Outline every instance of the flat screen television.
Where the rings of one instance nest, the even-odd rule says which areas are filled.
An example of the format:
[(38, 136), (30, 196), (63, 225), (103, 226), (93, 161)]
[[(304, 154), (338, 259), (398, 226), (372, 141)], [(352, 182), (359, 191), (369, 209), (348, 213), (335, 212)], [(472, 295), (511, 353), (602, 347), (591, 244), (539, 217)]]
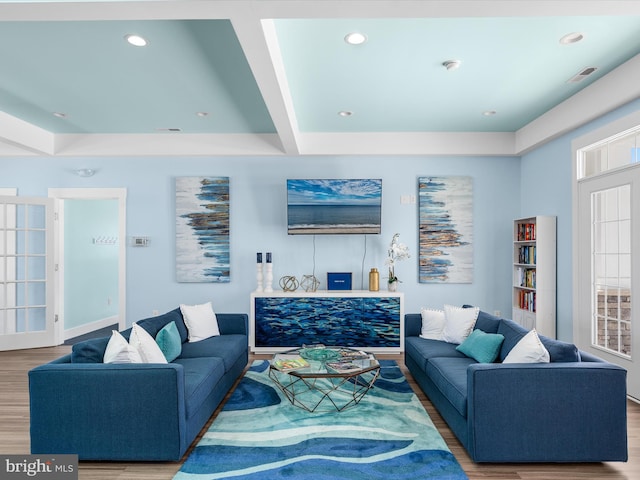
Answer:
[(382, 179), (288, 179), (287, 184), (287, 229), (289, 235), (342, 234), (381, 234), (382, 188)]

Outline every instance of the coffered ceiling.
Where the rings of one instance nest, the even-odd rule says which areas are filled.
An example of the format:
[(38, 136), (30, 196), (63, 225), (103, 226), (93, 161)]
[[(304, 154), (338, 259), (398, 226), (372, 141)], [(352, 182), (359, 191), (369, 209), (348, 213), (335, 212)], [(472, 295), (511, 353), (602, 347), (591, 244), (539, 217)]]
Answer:
[[(492, 1), (272, 0), (20, 1), (0, 1), (0, 156), (155, 155), (471, 154), (516, 155), (631, 100), (640, 97), (640, 1)], [(131, 33), (145, 38), (147, 46), (133, 46), (125, 40)], [(351, 45), (345, 38), (349, 33), (361, 33), (365, 42)]]

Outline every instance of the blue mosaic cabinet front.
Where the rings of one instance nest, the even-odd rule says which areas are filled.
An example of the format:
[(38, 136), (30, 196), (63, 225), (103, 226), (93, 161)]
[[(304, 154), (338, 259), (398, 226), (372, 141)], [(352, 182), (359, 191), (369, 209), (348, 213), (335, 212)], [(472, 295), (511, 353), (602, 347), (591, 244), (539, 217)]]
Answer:
[(298, 347), (304, 344), (322, 343), (326, 345), (336, 345), (363, 348), (373, 347), (400, 348), (401, 301), (399, 297), (255, 297), (255, 347)]

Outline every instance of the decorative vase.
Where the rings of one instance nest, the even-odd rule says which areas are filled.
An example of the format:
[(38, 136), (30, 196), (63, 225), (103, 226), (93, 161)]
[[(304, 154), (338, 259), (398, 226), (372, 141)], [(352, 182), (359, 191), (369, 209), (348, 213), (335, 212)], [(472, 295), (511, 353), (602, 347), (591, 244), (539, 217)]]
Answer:
[(273, 278), (273, 273), (272, 256), (271, 252), (266, 252), (266, 268), (264, 282), (264, 290), (267, 294), (273, 292), (273, 286), (272, 288)]
[(260, 293), (263, 292), (263, 272), (262, 253), (258, 252), (257, 254), (256, 273), (256, 279), (257, 283), (256, 292)]
[(392, 282), (388, 282), (388, 291), (391, 292), (395, 292), (397, 291), (398, 281), (394, 281)]
[(372, 268), (369, 274), (369, 291), (378, 291), (379, 289), (379, 273), (377, 269), (376, 268)]

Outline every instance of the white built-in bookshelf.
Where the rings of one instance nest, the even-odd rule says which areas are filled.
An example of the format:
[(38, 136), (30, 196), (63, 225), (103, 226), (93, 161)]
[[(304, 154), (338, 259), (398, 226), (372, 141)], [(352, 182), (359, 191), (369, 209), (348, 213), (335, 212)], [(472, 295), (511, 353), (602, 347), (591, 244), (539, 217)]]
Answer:
[(534, 328), (541, 334), (551, 338), (556, 338), (556, 216), (536, 216), (527, 218), (518, 219), (514, 221), (513, 245), (513, 288), (512, 303), (513, 309), (512, 316), (514, 321), (529, 329)]

